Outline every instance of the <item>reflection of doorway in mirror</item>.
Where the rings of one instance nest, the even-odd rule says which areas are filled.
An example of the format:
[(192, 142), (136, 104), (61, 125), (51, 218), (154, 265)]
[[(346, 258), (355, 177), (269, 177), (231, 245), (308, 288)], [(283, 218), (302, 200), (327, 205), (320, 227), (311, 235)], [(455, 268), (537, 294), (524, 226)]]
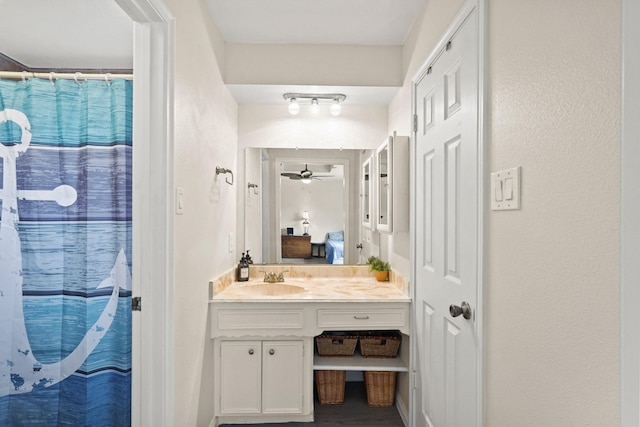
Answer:
[[(245, 150), (245, 182), (243, 186), (244, 202), (244, 227), (240, 231), (245, 236), (238, 236), (243, 247), (238, 248), (239, 252), (243, 252), (250, 250), (252, 258), (254, 263), (263, 263), (262, 224), (262, 218), (263, 214), (262, 203), (262, 199), (265, 188), (261, 185), (262, 179), (262, 154), (260, 149), (255, 148)], [(250, 187), (251, 183), (256, 187)]]
[[(321, 244), (325, 242), (327, 234), (337, 232), (344, 231), (345, 206), (343, 201), (344, 197), (344, 165), (334, 165), (330, 176), (314, 179), (308, 185), (300, 180), (281, 177), (280, 188), (281, 192), (280, 215), (280, 228), (285, 229), (293, 226), (294, 235), (303, 235), (305, 231), (305, 224), (308, 228), (308, 233), (311, 237), (311, 242), (315, 244)], [(311, 170), (313, 165), (308, 166)]]

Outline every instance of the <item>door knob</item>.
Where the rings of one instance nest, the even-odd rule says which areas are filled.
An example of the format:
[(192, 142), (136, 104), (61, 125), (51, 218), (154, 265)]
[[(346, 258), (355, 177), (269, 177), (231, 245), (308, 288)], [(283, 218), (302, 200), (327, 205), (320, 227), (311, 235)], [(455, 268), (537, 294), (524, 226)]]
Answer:
[(465, 301), (461, 303), (461, 306), (454, 305), (450, 305), (449, 312), (450, 310), (450, 315), (453, 317), (457, 317), (461, 315), (462, 314), (465, 319), (470, 319), (471, 317), (471, 308), (468, 302)]

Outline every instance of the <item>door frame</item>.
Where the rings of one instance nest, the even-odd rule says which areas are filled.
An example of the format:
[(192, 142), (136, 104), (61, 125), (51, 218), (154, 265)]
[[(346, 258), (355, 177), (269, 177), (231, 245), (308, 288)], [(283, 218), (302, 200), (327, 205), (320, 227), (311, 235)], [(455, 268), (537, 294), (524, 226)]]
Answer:
[(620, 159), (621, 163), (620, 260), (620, 299), (621, 319), (620, 328), (621, 340), (620, 353), (621, 427), (637, 427), (640, 423), (640, 338), (637, 332), (637, 327), (640, 317), (637, 308), (640, 304), (640, 266), (637, 261), (640, 255), (640, 189), (637, 184), (640, 180), (640, 146), (637, 139), (640, 134), (640, 102), (640, 79), (636, 71), (640, 69), (640, 54), (634, 41), (640, 39), (640, 28), (637, 24), (640, 19), (640, 4), (634, 0), (622, 0), (621, 20), (622, 24), (622, 82), (621, 147)]
[(162, 0), (114, 0), (133, 21), (134, 44), (133, 135), (134, 145), (133, 168), (133, 233), (132, 288), (134, 296), (141, 296), (144, 303), (141, 313), (134, 312), (132, 318), (132, 383), (131, 420), (132, 426), (152, 425), (161, 427), (174, 425), (174, 363), (173, 268), (173, 196), (174, 176), (173, 172), (174, 80), (174, 17)]
[[(474, 311), (476, 323), (478, 341), (476, 394), (477, 398), (476, 406), (477, 410), (475, 427), (482, 427), (484, 423), (484, 332), (484, 275), (486, 259), (485, 255), (486, 209), (487, 181), (485, 168), (487, 153), (487, 140), (486, 111), (487, 77), (486, 67), (488, 63), (487, 52), (488, 37), (487, 32), (487, 0), (466, 0), (412, 80), (411, 97), (412, 118), (416, 116), (416, 86), (429, 67), (445, 48), (447, 43), (473, 9), (477, 9), (478, 75), (478, 164), (477, 189), (478, 193), (477, 228), (478, 232), (477, 249), (477, 305)], [(410, 219), (411, 287), (410, 291), (415, 304), (416, 278), (416, 208), (415, 203), (417, 191), (415, 165), (411, 162), (410, 169)], [(414, 364), (416, 360), (417, 346), (412, 345), (411, 358), (411, 383), (410, 394), (409, 425), (414, 425), (415, 401), (416, 370)], [(414, 128), (412, 134), (413, 142), (410, 146), (410, 158), (415, 159), (415, 143), (417, 139), (417, 129)], [(412, 336), (416, 329), (415, 308), (411, 312)]]

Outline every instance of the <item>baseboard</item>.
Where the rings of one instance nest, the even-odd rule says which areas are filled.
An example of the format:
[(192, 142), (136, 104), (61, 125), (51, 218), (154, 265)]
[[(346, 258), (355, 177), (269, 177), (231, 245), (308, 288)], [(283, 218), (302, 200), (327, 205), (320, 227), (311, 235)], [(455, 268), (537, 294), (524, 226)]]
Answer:
[(396, 395), (396, 408), (405, 426), (406, 427), (410, 426), (409, 425), (409, 413), (407, 404)]

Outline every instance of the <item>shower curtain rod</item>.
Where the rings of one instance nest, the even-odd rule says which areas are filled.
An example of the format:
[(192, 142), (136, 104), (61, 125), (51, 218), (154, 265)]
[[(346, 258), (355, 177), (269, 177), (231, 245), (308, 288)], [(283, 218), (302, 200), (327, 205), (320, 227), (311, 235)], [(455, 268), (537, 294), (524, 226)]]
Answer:
[(52, 71), (48, 73), (44, 72), (14, 71), (0, 71), (0, 79), (4, 78), (13, 79), (21, 79), (25, 80), (29, 78), (56, 79), (73, 79), (77, 81), (90, 79), (95, 80), (112, 80), (117, 78), (122, 79), (133, 80), (133, 74), (91, 73), (84, 73), (80, 72), (72, 73), (61, 73)]

